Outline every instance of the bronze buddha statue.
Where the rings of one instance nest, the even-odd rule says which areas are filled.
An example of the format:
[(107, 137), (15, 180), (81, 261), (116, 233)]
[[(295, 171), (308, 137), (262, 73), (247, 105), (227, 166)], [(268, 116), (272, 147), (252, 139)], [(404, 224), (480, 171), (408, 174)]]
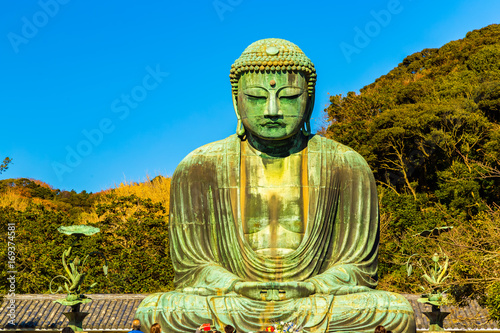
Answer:
[(378, 324), (396, 332), (415, 332), (414, 314), (410, 304), (401, 295), (372, 289), (377, 285), (379, 229), (377, 192), (373, 175), (365, 160), (353, 150), (337, 142), (311, 133), (309, 122), (313, 108), (316, 72), (313, 64), (295, 44), (279, 39), (264, 39), (251, 44), (232, 67), (230, 75), (235, 110), (238, 118), (237, 133), (223, 140), (208, 144), (192, 152), (179, 164), (172, 178), (170, 217), (171, 256), (175, 272), (175, 291), (150, 295), (140, 305), (136, 315), (147, 328), (157, 321), (165, 332), (192, 332), (202, 323), (211, 322), (217, 326), (232, 325), (240, 332), (258, 331), (275, 322), (293, 322), (307, 332), (372, 332)]

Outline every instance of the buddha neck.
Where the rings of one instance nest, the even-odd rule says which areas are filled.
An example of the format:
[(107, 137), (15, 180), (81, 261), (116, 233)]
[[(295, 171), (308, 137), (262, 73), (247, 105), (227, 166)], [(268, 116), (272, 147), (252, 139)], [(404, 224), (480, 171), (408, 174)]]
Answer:
[(251, 147), (265, 155), (272, 157), (285, 157), (298, 152), (302, 150), (306, 147), (307, 143), (307, 138), (299, 131), (297, 134), (289, 138), (282, 140), (267, 140), (254, 136), (250, 133), (247, 133), (246, 137)]

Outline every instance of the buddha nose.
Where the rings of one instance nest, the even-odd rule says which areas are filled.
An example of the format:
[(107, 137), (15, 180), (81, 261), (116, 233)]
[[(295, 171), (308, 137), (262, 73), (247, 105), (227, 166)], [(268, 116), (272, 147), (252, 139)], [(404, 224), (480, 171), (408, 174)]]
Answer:
[(265, 110), (264, 115), (266, 117), (274, 117), (281, 116), (282, 114), (281, 110), (279, 109), (278, 100), (277, 96), (275, 94), (271, 94), (269, 98), (269, 101), (268, 106)]

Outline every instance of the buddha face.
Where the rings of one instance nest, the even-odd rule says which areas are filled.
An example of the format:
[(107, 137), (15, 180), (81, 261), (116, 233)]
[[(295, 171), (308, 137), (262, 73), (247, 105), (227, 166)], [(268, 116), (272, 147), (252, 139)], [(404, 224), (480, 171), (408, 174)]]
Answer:
[(308, 102), (307, 81), (302, 73), (279, 73), (246, 73), (242, 75), (239, 81), (238, 100), (238, 111), (246, 131), (250, 132), (254, 136), (266, 140), (283, 140), (291, 137), (298, 133), (302, 126), (307, 112)]

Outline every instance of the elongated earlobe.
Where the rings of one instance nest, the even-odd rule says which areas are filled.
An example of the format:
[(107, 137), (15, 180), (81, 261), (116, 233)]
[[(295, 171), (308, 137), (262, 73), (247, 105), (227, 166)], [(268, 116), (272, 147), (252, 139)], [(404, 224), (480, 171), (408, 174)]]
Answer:
[(306, 116), (302, 126), (302, 132), (305, 136), (309, 136), (312, 132), (311, 129), (310, 120), (312, 115), (314, 104), (314, 96), (313, 94), (310, 100), (307, 112), (307, 116)]
[(311, 131), (310, 120), (306, 120), (308, 121), (304, 121), (302, 128), (302, 132), (305, 136), (309, 136), (311, 133)]
[(236, 132), (237, 135), (241, 137), (243, 137), (245, 134), (245, 129), (243, 125), (242, 126), (242, 122), (241, 119), (238, 119), (237, 127)]
[(236, 134), (241, 137), (243, 137), (245, 134), (245, 129), (242, 123), (238, 109), (237, 104), (236, 97), (233, 93), (233, 105), (237, 118), (237, 123)]

